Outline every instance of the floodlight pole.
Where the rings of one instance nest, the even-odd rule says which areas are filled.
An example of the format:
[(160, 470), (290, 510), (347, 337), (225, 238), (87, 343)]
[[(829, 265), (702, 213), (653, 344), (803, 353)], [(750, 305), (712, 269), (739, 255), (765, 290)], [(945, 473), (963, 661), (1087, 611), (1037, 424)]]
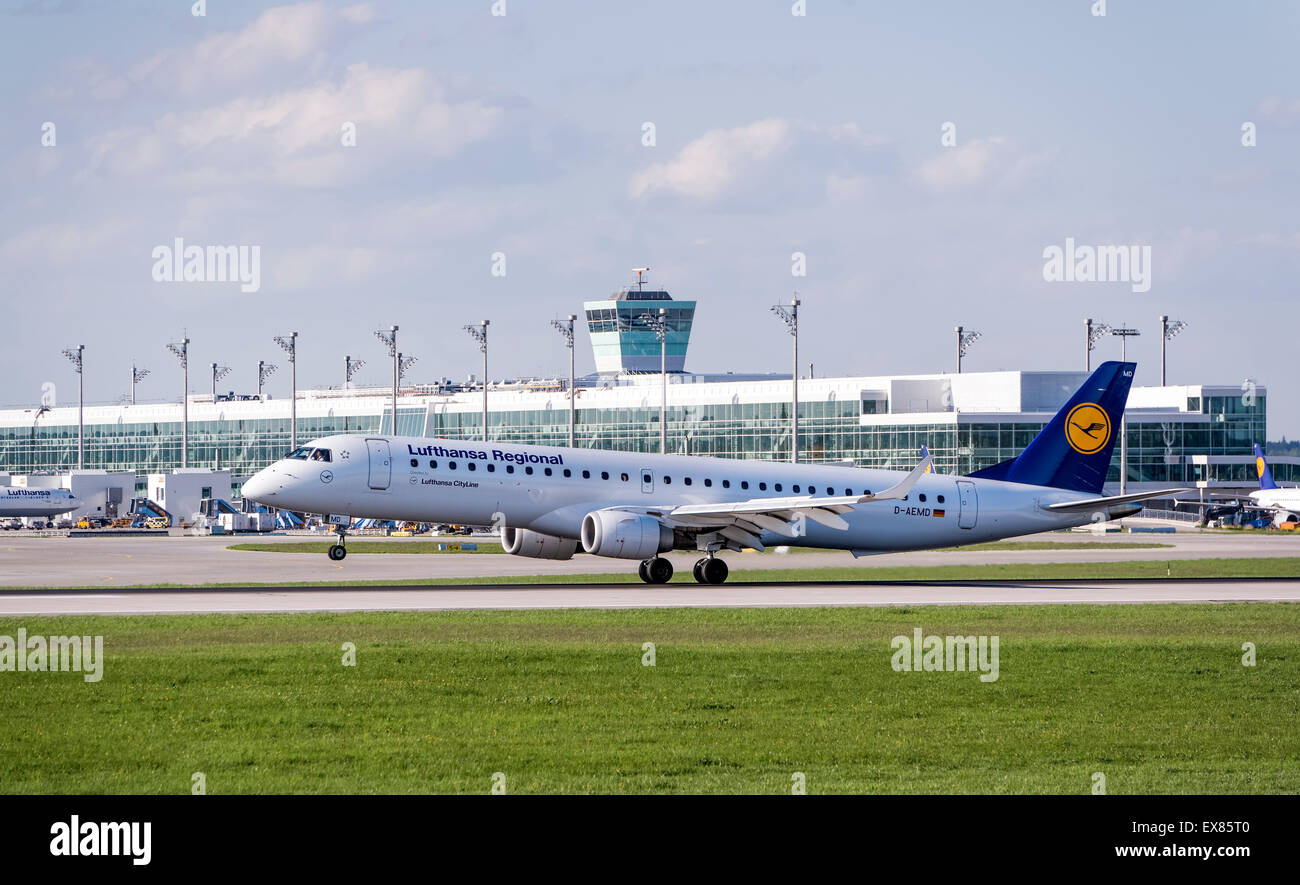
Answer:
[[(1124, 410), (1121, 420), (1121, 456), (1120, 495), (1125, 494), (1127, 473), (1127, 409)], [(1138, 330), (1130, 328), (1118, 328), (1109, 330), (1111, 335), (1121, 337), (1121, 362), (1126, 362), (1126, 346), (1127, 338), (1141, 335)]]
[(568, 445), (571, 449), (575, 447), (575, 373), (574, 348), (574, 326), (577, 315), (568, 315), (566, 324), (558, 320), (552, 320), (551, 324), (564, 338), (570, 352), (569, 395), (569, 414)]
[(963, 326), (956, 326), (955, 330), (957, 338), (957, 373), (960, 374), (962, 370), (962, 359), (969, 349), (971, 345), (982, 336), (982, 333), (975, 331), (964, 331)]
[(132, 405), (136, 404), (136, 394), (135, 392), (136, 384), (150, 374), (150, 369), (139, 369), (133, 362), (132, 369), (131, 385), (130, 389), (131, 393), (130, 401)]
[(71, 361), (78, 376), (79, 392), (78, 433), (78, 469), (84, 469), (84, 377), (83, 364), (84, 346), (79, 344), (75, 349), (65, 349), (62, 354)]
[(799, 366), (798, 347), (798, 308), (802, 302), (796, 296), (790, 300), (788, 309), (783, 305), (775, 305), (770, 309), (785, 322), (793, 340), (792, 373), (791, 453), (791, 463), (797, 463), (799, 455), (798, 390), (798, 370)]
[(392, 434), (396, 436), (397, 422), (397, 406), (399, 379), (399, 374), (397, 342), (398, 325), (392, 325), (388, 331), (378, 330), (373, 334), (386, 345), (393, 362), (392, 409)]
[(483, 442), (486, 443), (488, 438), (488, 328), (490, 321), (484, 318), (478, 327), (467, 325), (463, 327), (478, 343), (483, 356), (482, 399), (482, 422)]
[(1187, 323), (1179, 319), (1171, 323), (1167, 315), (1161, 315), (1162, 336), (1161, 347), (1161, 386), (1166, 386), (1166, 343), (1186, 328)]
[(293, 330), (287, 338), (276, 335), (274, 340), (288, 355), (291, 366), (291, 451), (298, 449), (297, 438), (296, 413), (296, 339), (299, 333)]
[(180, 344), (169, 343), (167, 347), (180, 361), (183, 371), (183, 395), (182, 440), (181, 465), (183, 469), (188, 467), (188, 346), (190, 339), (185, 336)]

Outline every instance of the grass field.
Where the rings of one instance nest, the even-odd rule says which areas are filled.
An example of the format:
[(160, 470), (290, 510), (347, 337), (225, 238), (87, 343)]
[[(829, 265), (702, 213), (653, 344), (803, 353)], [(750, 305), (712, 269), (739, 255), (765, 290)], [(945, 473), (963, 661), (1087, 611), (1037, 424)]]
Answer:
[[(344, 792), (488, 792), (493, 773), (502, 772), (508, 792), (789, 793), (795, 772), (804, 773), (808, 792), (1088, 793), (1094, 771), (1106, 774), (1108, 793), (1295, 792), (1300, 784), (1300, 606), (1281, 604), (1221, 605), (764, 609), (27, 618), (0, 621), (0, 633), (103, 634), (106, 660), (102, 682), (86, 683), (75, 673), (0, 673), (7, 713), (0, 721), (0, 791), (15, 793), (186, 793), (194, 772), (204, 772), (209, 793)], [(997, 635), (1000, 679), (982, 683), (975, 673), (902, 673), (891, 670), (891, 638), (920, 627), (928, 634)], [(1242, 666), (1242, 642), (1256, 643), (1258, 666)], [(357, 667), (340, 665), (344, 642), (356, 643)], [(646, 642), (656, 643), (656, 666), (642, 666)]]
[[(348, 554), (408, 554), (504, 553), (500, 543), (492, 541), (467, 541), (352, 540), (347, 542)], [(1175, 545), (1150, 542), (1077, 541), (1005, 541), (945, 548), (954, 551), (1121, 549), (1146, 549), (1171, 547)], [(322, 541), (241, 543), (230, 545), (226, 549), (241, 551), (325, 555), (334, 541)], [(438, 548), (450, 543), (475, 543), (478, 549), (470, 551), (449, 551)], [(844, 552), (818, 548), (790, 547), (790, 552), (809, 553), (825, 553)], [(780, 555), (768, 550), (769, 555)]]

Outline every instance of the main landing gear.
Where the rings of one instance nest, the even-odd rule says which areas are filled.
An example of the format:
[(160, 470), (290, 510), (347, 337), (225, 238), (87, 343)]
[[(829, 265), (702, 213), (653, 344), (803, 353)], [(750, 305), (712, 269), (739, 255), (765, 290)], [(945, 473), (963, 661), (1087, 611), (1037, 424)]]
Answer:
[(725, 561), (714, 557), (711, 552), (707, 557), (697, 561), (693, 568), (693, 576), (698, 583), (705, 584), (719, 585), (725, 582), (729, 573), (729, 569)]
[(328, 556), (331, 561), (342, 561), (347, 555), (345, 546), (346, 532), (344, 528), (340, 526), (337, 530), (338, 539), (336, 544), (332, 545), (328, 550)]
[[(698, 583), (716, 585), (724, 583), (730, 572), (725, 561), (710, 554), (696, 562), (693, 568), (693, 576)], [(658, 557), (641, 562), (638, 569), (639, 576), (645, 582), (651, 584), (664, 584), (671, 580), (674, 572), (671, 562), (664, 557)]]
[(670, 561), (662, 557), (657, 557), (640, 563), (638, 572), (640, 577), (644, 582), (652, 584), (665, 584), (672, 578), (674, 570)]

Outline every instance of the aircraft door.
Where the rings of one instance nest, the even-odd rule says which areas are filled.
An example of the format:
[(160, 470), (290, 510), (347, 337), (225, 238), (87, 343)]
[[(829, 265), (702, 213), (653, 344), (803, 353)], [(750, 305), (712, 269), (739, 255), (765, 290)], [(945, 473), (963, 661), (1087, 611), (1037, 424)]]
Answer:
[(385, 490), (389, 488), (391, 477), (391, 456), (388, 439), (366, 439), (369, 459), (369, 488), (375, 490)]
[(976, 526), (978, 514), (978, 502), (977, 491), (974, 483), (966, 481), (957, 481), (959, 500), (959, 528), (970, 529)]
[(652, 494), (654, 491), (654, 472), (648, 468), (644, 468), (640, 471), (641, 479), (641, 489), (644, 494)]

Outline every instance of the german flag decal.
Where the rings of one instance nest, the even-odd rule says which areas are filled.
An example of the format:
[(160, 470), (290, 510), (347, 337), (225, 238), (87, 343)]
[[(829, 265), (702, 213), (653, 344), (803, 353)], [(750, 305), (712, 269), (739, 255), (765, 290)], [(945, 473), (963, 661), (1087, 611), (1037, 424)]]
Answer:
[(940, 518), (943, 518), (945, 515), (945, 510), (941, 509), (935, 509), (933, 512), (933, 516)]

